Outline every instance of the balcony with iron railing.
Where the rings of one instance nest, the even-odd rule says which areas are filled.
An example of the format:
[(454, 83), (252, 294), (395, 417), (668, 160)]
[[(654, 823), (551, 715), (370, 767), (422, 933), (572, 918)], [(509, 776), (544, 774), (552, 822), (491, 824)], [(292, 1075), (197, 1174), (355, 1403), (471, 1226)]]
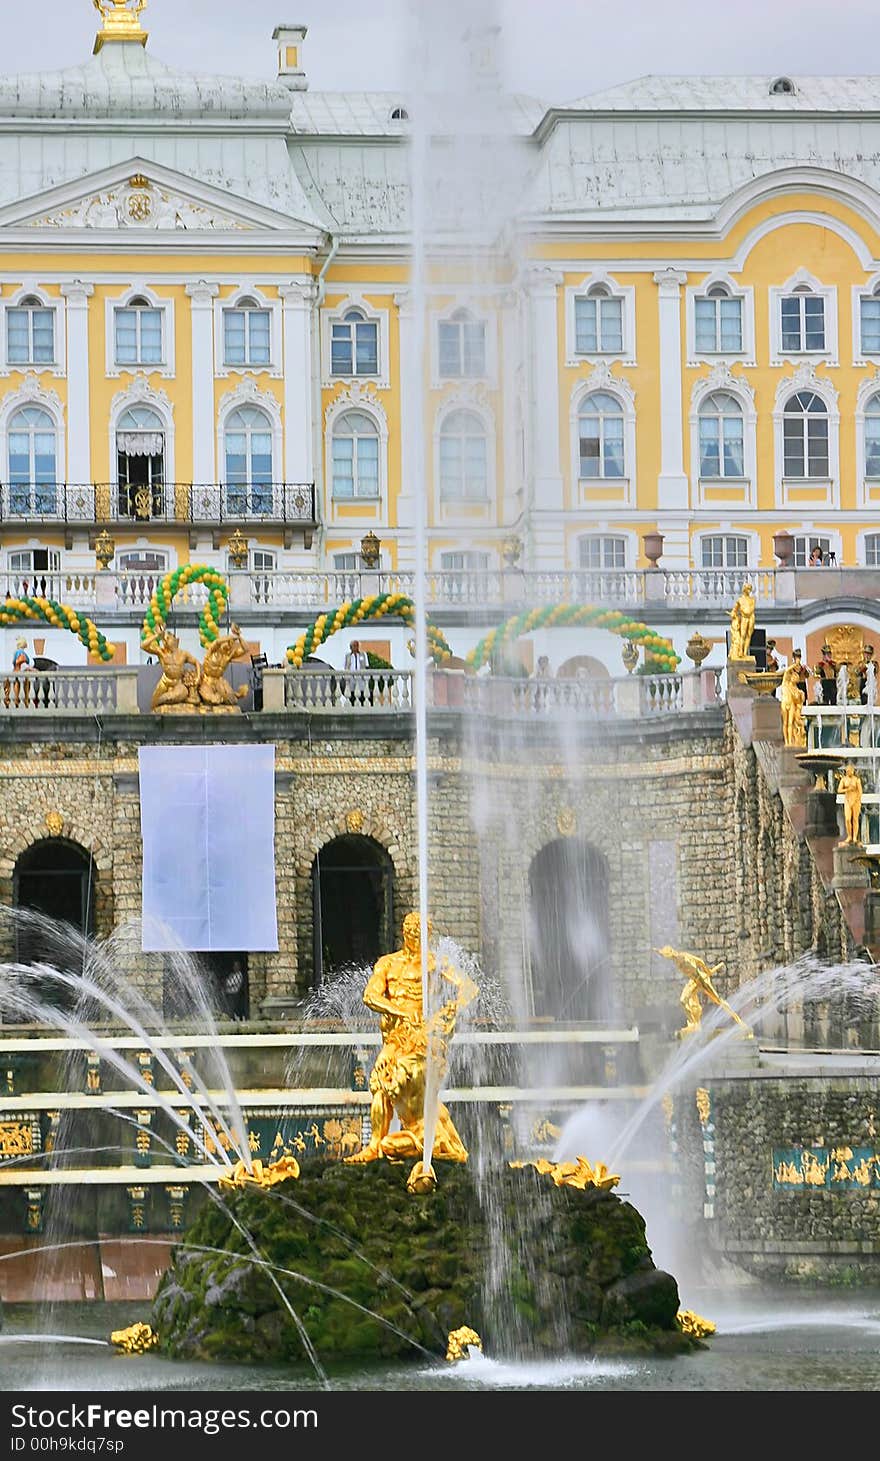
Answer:
[(0, 520), (4, 523), (38, 523), (86, 526), (112, 524), (190, 525), (251, 524), (309, 527), (316, 526), (316, 504), (314, 483), (216, 484), (163, 483), (144, 484), (102, 483), (79, 484), (59, 483), (0, 484)]

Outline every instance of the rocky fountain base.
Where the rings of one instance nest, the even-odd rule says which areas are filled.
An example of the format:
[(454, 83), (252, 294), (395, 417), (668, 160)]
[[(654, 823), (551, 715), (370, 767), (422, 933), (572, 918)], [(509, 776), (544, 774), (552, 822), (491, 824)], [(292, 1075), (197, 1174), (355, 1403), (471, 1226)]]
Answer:
[[(480, 1333), (488, 1356), (613, 1353), (643, 1351), (677, 1353), (698, 1343), (678, 1325), (679, 1294), (675, 1278), (654, 1268), (640, 1213), (610, 1190), (559, 1188), (533, 1168), (501, 1168), (488, 1174), (491, 1190), (478, 1191), (474, 1168), (442, 1163), (436, 1191), (419, 1197), (406, 1192), (408, 1166), (377, 1162), (363, 1169), (316, 1161), (303, 1163), (300, 1179), (285, 1181), (269, 1191), (249, 1186), (230, 1194), (224, 1207), (208, 1202), (176, 1254), (155, 1301), (152, 1322), (162, 1350), (174, 1357), (251, 1362), (303, 1362), (302, 1342), (266, 1268), (251, 1261), (258, 1251), (298, 1313), (322, 1362), (424, 1359), (424, 1350), (443, 1358), (450, 1332), (466, 1324)], [(232, 1214), (253, 1239), (253, 1249), (232, 1220)]]

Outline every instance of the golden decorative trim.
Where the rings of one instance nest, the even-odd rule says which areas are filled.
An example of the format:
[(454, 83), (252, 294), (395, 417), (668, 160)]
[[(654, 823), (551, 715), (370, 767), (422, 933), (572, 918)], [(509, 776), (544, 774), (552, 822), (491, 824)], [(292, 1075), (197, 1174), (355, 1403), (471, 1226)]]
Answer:
[(364, 814), (362, 810), (356, 808), (349, 811), (346, 816), (346, 826), (349, 833), (357, 835), (362, 832), (365, 822)]
[(51, 810), (46, 814), (45, 821), (45, 825), (51, 837), (58, 837), (62, 835), (64, 824), (64, 820), (61, 814), (56, 810)]
[(709, 1119), (711, 1109), (709, 1091), (705, 1088), (697, 1088), (695, 1095), (696, 1105), (699, 1118), (701, 1125), (705, 1126)]

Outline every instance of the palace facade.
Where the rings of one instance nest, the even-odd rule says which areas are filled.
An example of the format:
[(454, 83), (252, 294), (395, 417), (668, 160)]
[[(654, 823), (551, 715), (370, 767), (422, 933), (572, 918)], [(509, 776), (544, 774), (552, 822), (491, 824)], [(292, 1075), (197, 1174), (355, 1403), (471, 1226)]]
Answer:
[[(9, 593), (45, 592), (84, 608), (112, 630), (122, 659), (139, 660), (137, 617), (158, 573), (192, 560), (247, 573), (237, 608), (263, 615), (262, 645), (277, 659), (291, 636), (274, 632), (281, 615), (305, 625), (319, 608), (359, 592), (363, 537), (379, 538), (378, 572), (406, 591), (414, 563), (415, 484), (425, 481), (432, 593), (438, 609), (499, 607), (511, 599), (497, 576), (506, 568), (530, 575), (517, 600), (592, 599), (616, 577), (616, 599), (651, 599), (632, 575), (658, 561), (665, 572), (773, 569), (775, 533), (793, 533), (794, 566), (805, 566), (816, 543), (844, 569), (880, 564), (880, 214), (880, 121), (873, 78), (645, 78), (561, 107), (497, 97), (526, 179), (504, 247), (481, 276), (429, 293), (421, 406), (406, 361), (414, 342), (407, 99), (384, 93), (314, 93), (308, 89), (305, 27), (278, 26), (273, 77), (264, 81), (185, 74), (157, 59), (137, 23), (119, 28), (112, 13), (89, 61), (61, 72), (6, 76), (0, 83), (0, 564)], [(78, 646), (60, 638), (47, 652), (69, 664)]]

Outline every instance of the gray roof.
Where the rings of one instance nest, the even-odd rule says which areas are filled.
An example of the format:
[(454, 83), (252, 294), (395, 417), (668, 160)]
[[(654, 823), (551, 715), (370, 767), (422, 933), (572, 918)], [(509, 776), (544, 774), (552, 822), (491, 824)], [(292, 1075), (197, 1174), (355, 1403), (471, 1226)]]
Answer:
[(263, 119), (271, 117), (282, 121), (290, 112), (290, 91), (277, 82), (192, 74), (177, 70), (156, 59), (139, 43), (107, 43), (100, 52), (82, 65), (60, 71), (0, 76), (0, 117), (91, 118), (149, 117), (170, 122), (184, 118)]
[(767, 74), (761, 76), (647, 75), (567, 103), (561, 110), (661, 111), (665, 112), (724, 111), (770, 111), (788, 114), (805, 111), (880, 111), (880, 76), (787, 76), (795, 88), (794, 94), (771, 94), (771, 87), (780, 77)]
[[(300, 135), (352, 137), (387, 137), (406, 136), (409, 125), (406, 120), (392, 120), (392, 112), (399, 108), (411, 112), (416, 103), (402, 93), (382, 92), (292, 92), (291, 122), (294, 132)], [(500, 105), (509, 126), (516, 135), (530, 135), (546, 113), (546, 104), (520, 93), (501, 97)]]

